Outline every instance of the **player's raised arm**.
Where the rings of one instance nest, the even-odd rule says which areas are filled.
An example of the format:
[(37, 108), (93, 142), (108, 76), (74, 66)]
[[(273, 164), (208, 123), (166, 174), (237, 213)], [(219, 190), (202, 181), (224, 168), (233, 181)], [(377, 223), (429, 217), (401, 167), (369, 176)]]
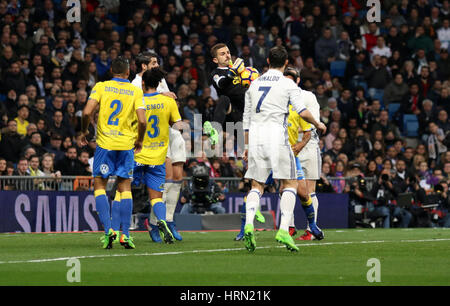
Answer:
[(247, 161), (248, 147), (248, 132), (250, 127), (251, 113), (251, 107), (252, 107), (250, 90), (247, 90), (245, 94), (245, 102), (243, 118), (244, 139), (245, 143), (244, 152), (244, 160)]
[(290, 88), (289, 91), (290, 100), (294, 111), (295, 111), (306, 121), (312, 124), (316, 127), (318, 131), (322, 132), (324, 134), (326, 131), (326, 127), (322, 122), (318, 122), (314, 117), (310, 111), (306, 109), (304, 102), (302, 100), (301, 94), (301, 90), (297, 87), (295, 86), (294, 88)]

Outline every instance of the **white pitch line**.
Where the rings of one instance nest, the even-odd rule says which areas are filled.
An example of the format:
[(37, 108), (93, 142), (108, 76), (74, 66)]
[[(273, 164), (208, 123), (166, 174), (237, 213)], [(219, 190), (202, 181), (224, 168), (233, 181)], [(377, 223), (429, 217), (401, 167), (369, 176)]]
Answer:
[[(206, 253), (218, 252), (241, 251), (246, 249), (244, 248), (228, 248), (226, 249), (195, 250), (189, 251), (175, 251), (171, 252), (149, 253), (127, 254), (94, 255), (82, 256), (77, 256), (54, 258), (43, 259), (39, 259), (16, 261), (0, 261), (0, 264), (34, 263), (64, 261), (74, 258), (80, 259), (99, 258), (124, 257), (131, 256), (154, 256), (177, 255), (183, 254)], [(313, 243), (295, 244), (300, 247), (311, 246), (322, 246), (337, 245), (360, 244), (389, 243), (408, 243), (427, 242), (431, 242), (450, 241), (450, 238), (442, 238), (440, 239), (433, 239), (411, 240), (397, 240), (399, 241), (391, 240), (387, 241), (383, 240), (363, 241), (355, 241), (333, 242), (321, 242)], [(262, 247), (255, 248), (257, 249), (284, 248), (286, 246), (264, 246)]]

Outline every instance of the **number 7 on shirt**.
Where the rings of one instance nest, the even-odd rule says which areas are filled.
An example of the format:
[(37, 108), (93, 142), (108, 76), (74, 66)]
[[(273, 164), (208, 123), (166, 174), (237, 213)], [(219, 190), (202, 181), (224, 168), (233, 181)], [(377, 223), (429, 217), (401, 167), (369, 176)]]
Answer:
[(260, 108), (262, 103), (269, 91), (270, 91), (271, 87), (264, 86), (260, 86), (258, 89), (258, 91), (262, 91), (263, 93), (258, 102), (256, 108), (256, 113), (258, 113), (260, 112)]

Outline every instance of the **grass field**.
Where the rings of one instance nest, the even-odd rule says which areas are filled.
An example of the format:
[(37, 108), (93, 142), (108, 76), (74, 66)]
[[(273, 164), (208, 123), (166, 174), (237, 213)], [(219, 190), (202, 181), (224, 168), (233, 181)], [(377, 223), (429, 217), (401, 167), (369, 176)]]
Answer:
[[(0, 234), (0, 285), (159, 285), (195, 286), (199, 285), (220, 286), (339, 285), (450, 285), (450, 229), (349, 229), (345, 230), (325, 230), (325, 239), (321, 241), (296, 242), (301, 252), (291, 253), (274, 241), (275, 231), (257, 232), (257, 250), (253, 253), (248, 253), (241, 242), (232, 241), (237, 232), (182, 232), (184, 240), (171, 245), (156, 244), (151, 242), (148, 233), (133, 233), (137, 249), (127, 250), (117, 244), (110, 250), (101, 250), (99, 238), (101, 233), (34, 234)], [(67, 259), (77, 257), (80, 261), (81, 283), (68, 283), (66, 277), (68, 270)], [(370, 257), (379, 259), (381, 266), (381, 283), (368, 283), (366, 276), (371, 266), (366, 266)]]

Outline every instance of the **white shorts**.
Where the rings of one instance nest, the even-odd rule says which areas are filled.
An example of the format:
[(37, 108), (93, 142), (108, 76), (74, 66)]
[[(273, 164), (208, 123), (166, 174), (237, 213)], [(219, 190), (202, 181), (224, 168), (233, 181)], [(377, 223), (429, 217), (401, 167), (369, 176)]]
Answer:
[(297, 179), (296, 163), (294, 155), (290, 146), (288, 145), (279, 145), (275, 146), (272, 144), (256, 145), (254, 150), (250, 146), (248, 158), (248, 169), (245, 175), (245, 178), (252, 179), (264, 184), (272, 171), (272, 179), (290, 179), (294, 180)]
[(169, 144), (167, 153), (167, 157), (170, 158), (172, 163), (182, 162), (186, 162), (186, 154), (185, 141), (183, 138), (181, 133), (177, 130), (170, 128), (169, 131)]
[(302, 149), (298, 155), (303, 169), (305, 179), (310, 180), (319, 180), (321, 174), (322, 160), (319, 145), (315, 146), (307, 146)]

